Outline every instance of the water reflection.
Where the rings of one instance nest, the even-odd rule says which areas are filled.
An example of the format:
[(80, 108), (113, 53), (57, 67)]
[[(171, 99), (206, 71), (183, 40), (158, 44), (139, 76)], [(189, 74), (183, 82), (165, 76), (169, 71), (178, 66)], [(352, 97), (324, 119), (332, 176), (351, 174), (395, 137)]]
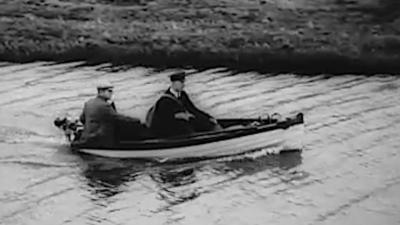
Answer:
[[(125, 160), (109, 159), (91, 156), (83, 155), (81, 157), (84, 163), (82, 174), (85, 181), (86, 189), (90, 191), (92, 201), (106, 200), (124, 192), (135, 191), (129, 187), (136, 181), (145, 182), (152, 182), (144, 184), (149, 188), (149, 193), (155, 193), (155, 198), (163, 204), (155, 211), (164, 211), (169, 209), (174, 206), (193, 200), (199, 197), (203, 194), (215, 190), (218, 185), (228, 184), (242, 177), (249, 176), (262, 172), (266, 172), (266, 179), (272, 178), (278, 175), (284, 180), (288, 182), (292, 179), (299, 179), (298, 174), (289, 171), (302, 163), (301, 152), (293, 152), (276, 155), (267, 155), (254, 157), (228, 158), (224, 158), (192, 162), (159, 163), (136, 160)], [(303, 176), (300, 179), (307, 177)]]
[(167, 210), (172, 207), (179, 204), (196, 199), (201, 194), (197, 188), (190, 186), (191, 184), (195, 184), (198, 179), (196, 176), (196, 167), (195, 169), (192, 164), (190, 165), (181, 167), (177, 165), (175, 166), (162, 166), (156, 170), (158, 171), (149, 175), (156, 184), (157, 188), (157, 198), (165, 203), (163, 207), (159, 208), (158, 211), (162, 211)]
[(97, 198), (104, 199), (112, 197), (124, 191), (124, 187), (128, 181), (129, 182), (134, 181), (138, 175), (140, 175), (143, 170), (145, 165), (141, 162), (117, 160), (118, 159), (109, 159), (97, 157), (92, 156), (82, 155), (85, 165), (82, 174), (86, 180), (88, 188), (93, 195)]
[(184, 168), (175, 168), (171, 167), (169, 168), (165, 168), (161, 167), (158, 171), (157, 173), (151, 174), (150, 175), (151, 178), (156, 182), (162, 185), (163, 188), (170, 188), (177, 187), (190, 184), (196, 182), (196, 176), (195, 178), (194, 168), (190, 167)]

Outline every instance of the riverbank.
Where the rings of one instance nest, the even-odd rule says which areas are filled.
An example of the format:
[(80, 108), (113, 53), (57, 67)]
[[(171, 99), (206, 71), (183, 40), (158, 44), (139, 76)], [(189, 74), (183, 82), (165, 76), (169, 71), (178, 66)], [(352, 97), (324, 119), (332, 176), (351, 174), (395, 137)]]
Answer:
[(307, 74), (320, 73), (340, 74), (345, 73), (373, 74), (378, 73), (400, 73), (400, 7), (397, 2), (389, 0), (350, 1), (342, 0), (312, 0), (306, 1), (274, 0), (244, 1), (220, 0), (216, 1), (178, 0), (155, 0), (151, 1), (139, 0), (117, 0), (113, 1), (101, 0), (52, 0), (30, 1), (13, 0), (0, 2), (0, 61), (27, 62), (39, 60), (60, 61), (86, 61), (90, 63), (110, 62), (116, 64), (142, 65), (156, 67), (192, 67), (200, 69), (211, 67), (225, 67), (241, 70), (255, 70), (265, 72), (291, 72)]

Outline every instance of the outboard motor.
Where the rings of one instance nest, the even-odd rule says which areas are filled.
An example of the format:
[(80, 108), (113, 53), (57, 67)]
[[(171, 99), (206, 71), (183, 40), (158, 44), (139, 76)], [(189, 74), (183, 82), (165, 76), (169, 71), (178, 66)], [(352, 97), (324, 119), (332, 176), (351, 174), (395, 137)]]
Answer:
[(72, 120), (71, 118), (67, 117), (57, 117), (54, 121), (54, 125), (62, 130), (69, 141), (74, 141), (79, 139), (83, 130), (83, 126), (82, 123), (79, 122), (79, 120)]

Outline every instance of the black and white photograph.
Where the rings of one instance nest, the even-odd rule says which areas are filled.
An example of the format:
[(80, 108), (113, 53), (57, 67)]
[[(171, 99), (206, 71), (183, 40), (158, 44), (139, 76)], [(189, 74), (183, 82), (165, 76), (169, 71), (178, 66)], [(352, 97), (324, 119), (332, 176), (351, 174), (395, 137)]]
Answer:
[(306, 225), (400, 225), (400, 0), (0, 0), (0, 225)]

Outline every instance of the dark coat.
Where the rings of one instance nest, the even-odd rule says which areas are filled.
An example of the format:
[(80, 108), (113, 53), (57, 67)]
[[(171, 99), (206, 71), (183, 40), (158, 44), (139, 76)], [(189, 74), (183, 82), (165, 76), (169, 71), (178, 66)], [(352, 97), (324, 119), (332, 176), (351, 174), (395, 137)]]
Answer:
[[(190, 134), (196, 131), (201, 131), (202, 126), (211, 118), (211, 116), (197, 108), (190, 99), (186, 92), (182, 91), (181, 96), (177, 99), (168, 89), (160, 99), (156, 102), (153, 116), (151, 124), (151, 127), (150, 127), (154, 134), (160, 137), (165, 137), (181, 135)], [(195, 119), (190, 121), (186, 121), (181, 119), (176, 119), (175, 114), (182, 112), (188, 112), (194, 115)], [(171, 97), (164, 96), (166, 95)]]
[(78, 141), (78, 144), (91, 146), (92, 147), (112, 147), (116, 143), (117, 137), (117, 125), (122, 121), (135, 121), (139, 123), (141, 122), (138, 119), (132, 118), (119, 114), (116, 109), (114, 103), (109, 103), (104, 99), (98, 96), (95, 98), (91, 99), (84, 104), (83, 112), (80, 117), (81, 122), (84, 124), (84, 129), (80, 138)]

